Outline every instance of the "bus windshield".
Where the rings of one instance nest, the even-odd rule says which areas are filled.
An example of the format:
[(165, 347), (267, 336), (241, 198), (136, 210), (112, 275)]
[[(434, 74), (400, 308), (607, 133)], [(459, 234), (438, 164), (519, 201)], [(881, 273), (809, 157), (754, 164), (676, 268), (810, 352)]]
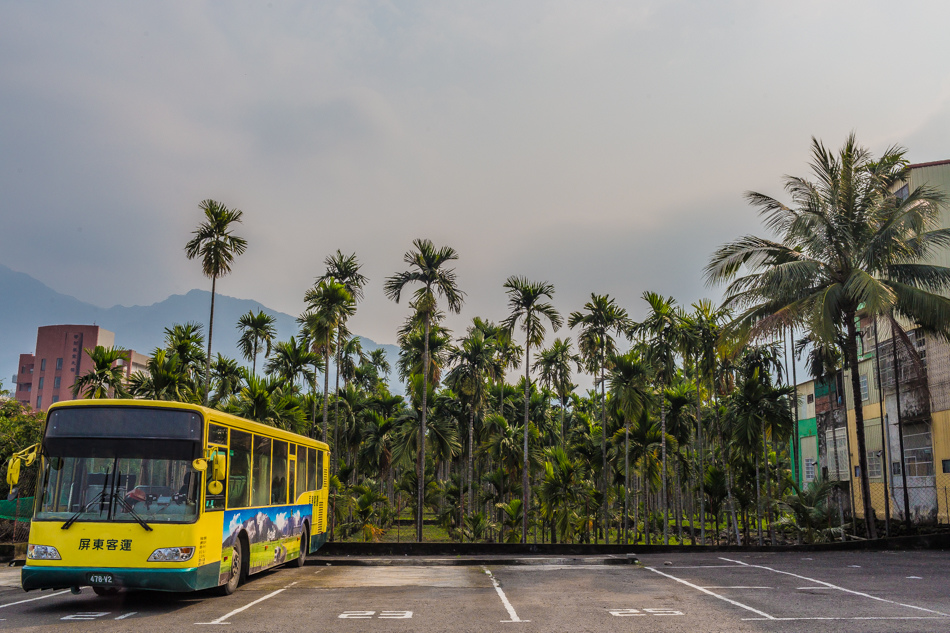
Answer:
[(114, 409), (84, 407), (56, 411), (51, 417), (43, 443), (46, 462), (36, 520), (63, 520), (67, 528), (73, 521), (170, 522), (191, 522), (197, 518), (201, 474), (193, 468), (192, 461), (201, 455), (201, 417), (189, 411), (136, 408)]

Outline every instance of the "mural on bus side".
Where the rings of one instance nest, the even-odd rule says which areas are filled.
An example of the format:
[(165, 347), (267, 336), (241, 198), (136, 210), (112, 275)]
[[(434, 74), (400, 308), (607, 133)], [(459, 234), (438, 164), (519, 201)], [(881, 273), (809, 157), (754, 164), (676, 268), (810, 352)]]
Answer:
[(231, 564), (231, 556), (239, 534), (242, 529), (247, 533), (250, 549), (249, 571), (253, 573), (298, 557), (300, 552), (300, 540), (306, 519), (312, 519), (312, 505), (308, 504), (299, 505), (225, 511), (221, 563), (218, 582), (222, 583), (227, 580)]

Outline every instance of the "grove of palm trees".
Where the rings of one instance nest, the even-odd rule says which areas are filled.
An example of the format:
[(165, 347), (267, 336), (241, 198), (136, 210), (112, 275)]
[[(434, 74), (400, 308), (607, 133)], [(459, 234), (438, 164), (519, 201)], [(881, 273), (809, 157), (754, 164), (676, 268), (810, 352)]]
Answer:
[[(838, 540), (856, 531), (839, 506), (838, 483), (823, 478), (801, 487), (792, 475), (799, 467), (792, 369), (797, 359), (817, 350), (836, 350), (837, 369), (858, 367), (855, 322), (860, 315), (890, 315), (950, 337), (950, 269), (928, 263), (928, 254), (950, 245), (950, 230), (937, 224), (944, 197), (924, 186), (897, 197), (908, 164), (900, 147), (875, 158), (851, 136), (837, 153), (814, 141), (809, 178), (786, 178), (787, 203), (752, 191), (745, 197), (760, 212), (766, 237), (744, 236), (714, 249), (704, 273), (720, 301), (681, 302), (670, 289), (642, 289), (641, 300), (627, 305), (593, 287), (588, 302), (562, 314), (554, 305), (557, 281), (512, 276), (497, 290), (509, 316), (498, 323), (477, 316), (479, 307), (465, 304), (465, 280), (457, 277), (452, 264), (465, 254), (425, 239), (415, 240), (387, 279), (366, 279), (357, 254), (329, 253), (312, 286), (299, 291), (306, 308), (298, 317), (299, 331), (288, 340), (277, 340), (271, 317), (248, 312), (238, 324), (214, 323), (213, 299), (209, 324), (168, 324), (164, 345), (153, 352), (147, 370), (124, 383), (109, 371), (120, 350), (90, 351), (98, 370), (77, 383), (77, 392), (88, 397), (122, 396), (195, 402), (326, 441), (332, 449), (331, 497), (334, 540), (443, 540), (520, 543), (768, 544)], [(185, 249), (214, 284), (254, 240), (238, 237), (242, 213), (209, 199), (201, 204), (206, 217)], [(349, 326), (366, 292), (382, 292), (405, 309), (405, 320), (392, 329), (400, 350), (394, 367), (381, 350), (366, 352)], [(213, 326), (241, 329), (241, 353), (251, 369), (211, 348)], [(855, 492), (870, 507), (861, 407), (856, 408), (861, 481)], [(858, 520), (857, 536), (874, 538), (879, 528), (870, 513)], [(448, 330), (446, 314), (472, 314), (464, 331)], [(852, 393), (860, 393), (857, 372), (850, 371)], [(393, 380), (404, 384), (406, 396), (394, 395)], [(414, 534), (397, 529), (414, 521)]]

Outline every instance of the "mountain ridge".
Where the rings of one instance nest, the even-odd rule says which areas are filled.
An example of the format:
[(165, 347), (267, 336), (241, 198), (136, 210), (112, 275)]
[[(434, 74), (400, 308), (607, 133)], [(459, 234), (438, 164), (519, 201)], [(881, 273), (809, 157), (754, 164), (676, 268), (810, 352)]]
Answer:
[[(147, 354), (163, 344), (164, 329), (176, 323), (195, 322), (205, 326), (210, 304), (210, 291), (193, 289), (184, 294), (174, 294), (153, 304), (125, 306), (117, 304), (109, 308), (102, 308), (50, 288), (32, 276), (0, 264), (0, 333), (0, 381), (8, 390), (13, 386), (11, 380), (17, 369), (19, 354), (35, 352), (37, 328), (46, 325), (71, 324), (96, 324), (116, 334), (115, 345)], [(286, 340), (297, 335), (298, 327), (294, 316), (271, 309), (256, 300), (238, 298), (215, 293), (215, 326), (212, 352), (229, 356), (248, 366), (238, 352), (237, 344), (240, 334), (236, 327), (239, 317), (251, 310), (261, 310), (274, 317), (279, 340)], [(390, 344), (381, 344), (360, 336), (365, 352), (379, 348), (386, 349), (388, 362), (395, 368), (399, 348)], [(390, 383), (394, 393), (403, 393), (402, 385), (395, 381)]]

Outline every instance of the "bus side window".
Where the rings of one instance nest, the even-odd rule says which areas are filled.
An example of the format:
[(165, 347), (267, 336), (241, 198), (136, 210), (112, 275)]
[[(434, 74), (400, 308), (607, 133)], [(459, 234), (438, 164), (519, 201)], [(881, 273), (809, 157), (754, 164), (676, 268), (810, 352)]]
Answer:
[(272, 472), (271, 495), (271, 504), (282, 505), (287, 503), (287, 469), (288, 459), (287, 454), (288, 450), (286, 442), (278, 440), (273, 440), (273, 459)]
[(322, 490), (324, 486), (325, 475), (324, 468), (324, 451), (321, 450), (317, 452), (317, 490)]
[[(205, 488), (204, 492), (205, 496), (205, 510), (209, 511), (224, 510), (226, 505), (225, 492), (223, 489), (221, 494), (215, 495), (208, 491), (208, 487), (213, 479), (213, 455), (205, 472), (204, 482)], [(209, 446), (208, 448), (226, 456), (228, 452), (226, 447), (222, 446)], [(200, 472), (196, 474), (200, 477)], [(226, 483), (222, 481), (222, 486)]]
[(304, 447), (300, 447), (297, 453), (296, 491), (297, 496), (307, 491), (306, 483), (307, 477), (307, 452)]
[(308, 481), (307, 490), (312, 491), (317, 490), (316, 484), (317, 482), (317, 461), (316, 457), (317, 451), (313, 448), (307, 448), (308, 460), (308, 469), (307, 467)]
[(249, 478), (251, 467), (251, 434), (233, 429), (231, 435), (228, 486), (228, 508), (243, 508), (249, 506)]
[(296, 491), (296, 459), (290, 459), (288, 463), (288, 475), (287, 479), (288, 491), (288, 503), (293, 505), (296, 501), (297, 494)]
[(252, 506), (264, 506), (269, 505), (270, 499), (271, 469), (271, 438), (255, 435), (254, 440), (252, 483)]

